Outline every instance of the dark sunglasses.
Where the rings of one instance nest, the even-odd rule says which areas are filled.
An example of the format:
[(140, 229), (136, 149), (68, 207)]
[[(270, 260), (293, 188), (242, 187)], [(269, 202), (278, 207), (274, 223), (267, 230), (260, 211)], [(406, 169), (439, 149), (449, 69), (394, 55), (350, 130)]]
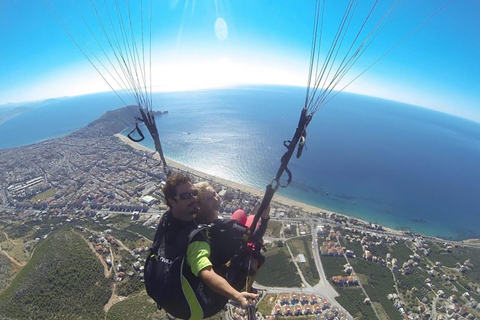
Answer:
[(174, 198), (174, 199), (179, 200), (186, 200), (190, 199), (194, 196), (197, 196), (198, 194), (198, 190), (194, 190), (191, 192), (186, 192), (179, 194), (177, 194)]

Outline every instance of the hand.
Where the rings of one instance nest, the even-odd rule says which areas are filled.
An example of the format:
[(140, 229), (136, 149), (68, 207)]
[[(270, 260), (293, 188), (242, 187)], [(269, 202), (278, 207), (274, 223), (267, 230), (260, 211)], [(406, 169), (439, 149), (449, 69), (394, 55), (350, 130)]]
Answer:
[(235, 300), (236, 300), (236, 302), (244, 308), (247, 308), (250, 302), (250, 300), (252, 300), (256, 303), (257, 298), (258, 300), (258, 295), (253, 293), (245, 292), (239, 292), (239, 293)]
[(269, 219), (270, 217), (270, 206), (268, 206), (263, 212), (261, 216), (262, 219)]

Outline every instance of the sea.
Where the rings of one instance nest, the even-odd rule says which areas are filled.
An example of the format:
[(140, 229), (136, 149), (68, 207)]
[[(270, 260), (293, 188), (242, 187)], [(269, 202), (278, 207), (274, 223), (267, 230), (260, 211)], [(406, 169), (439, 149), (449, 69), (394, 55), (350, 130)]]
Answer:
[[(308, 204), (396, 229), (408, 230), (425, 235), (457, 240), (480, 237), (480, 123), (415, 106), (377, 98), (341, 92), (315, 114), (307, 130), (306, 146), (301, 158), (292, 157), (289, 166), (293, 179), (290, 185), (278, 190), (278, 194)], [(206, 173), (263, 190), (271, 182), (279, 167), (281, 158), (285, 151), (284, 141), (292, 139), (305, 99), (305, 88), (278, 86), (245, 86), (233, 88), (153, 94), (154, 110), (169, 111), (156, 119), (165, 155), (173, 160)], [(122, 107), (123, 103), (111, 92), (74, 97), (46, 100), (31, 110), (0, 124), (0, 149), (20, 146), (67, 135), (101, 116), (106, 111)], [(153, 142), (147, 139), (142, 143), (153, 150)]]

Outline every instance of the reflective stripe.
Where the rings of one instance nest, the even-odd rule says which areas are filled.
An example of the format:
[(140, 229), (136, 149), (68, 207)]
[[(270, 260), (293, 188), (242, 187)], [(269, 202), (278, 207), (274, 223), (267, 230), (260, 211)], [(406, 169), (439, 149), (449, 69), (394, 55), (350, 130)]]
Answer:
[[(199, 320), (204, 318), (203, 310), (195, 294), (193, 289), (187, 279), (182, 274), (181, 277), (182, 290), (187, 302), (190, 309), (190, 316), (189, 320)], [(185, 260), (184, 258), (182, 261), (182, 266), (181, 270), (183, 270), (183, 264)]]

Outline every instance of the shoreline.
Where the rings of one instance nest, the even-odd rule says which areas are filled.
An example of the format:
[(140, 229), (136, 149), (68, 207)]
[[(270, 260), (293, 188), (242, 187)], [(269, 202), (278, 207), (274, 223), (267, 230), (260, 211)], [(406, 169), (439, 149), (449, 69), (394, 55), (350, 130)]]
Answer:
[[(236, 189), (246, 193), (263, 198), (264, 190), (259, 189), (234, 182), (220, 177), (214, 176), (179, 163), (167, 157), (164, 158), (168, 161), (168, 166), (177, 169), (188, 172), (196, 176), (230, 188)], [(328, 215), (333, 214), (347, 218), (353, 218), (365, 224), (371, 224), (367, 221), (359, 218), (348, 216), (344, 214), (306, 204), (277, 194), (275, 194), (271, 202), (275, 202), (285, 206), (294, 207), (311, 214), (318, 215), (325, 213)], [(114, 135), (122, 142), (137, 150), (152, 152), (152, 150), (138, 143), (132, 141), (125, 136), (119, 133)], [(402, 236), (406, 234), (401, 230), (392, 229), (388, 227), (382, 226), (383, 230), (384, 231)], [(155, 154), (155, 158), (160, 161), (159, 155)]]
[[(183, 171), (190, 173), (196, 176), (230, 188), (236, 189), (246, 193), (263, 198), (264, 190), (259, 189), (238, 183), (200, 171), (177, 162), (167, 157), (164, 158), (168, 161), (168, 166)], [(371, 224), (380, 225), (357, 217), (352, 217), (345, 214), (310, 205), (276, 194), (275, 194), (272, 200), (272, 202), (291, 207), (297, 208), (307, 213), (318, 215), (325, 213), (328, 215), (333, 214), (345, 218), (352, 218), (367, 225)], [(471, 245), (476, 246), (480, 246), (480, 239), (475, 238), (459, 240), (446, 239), (439, 237), (420, 234), (423, 238), (441, 242), (447, 242)], [(115, 136), (122, 142), (135, 149), (152, 153), (154, 151), (138, 143), (132, 141), (127, 137), (118, 132)], [(398, 236), (407, 237), (412, 237), (412, 235), (405, 232), (405, 230), (393, 229), (380, 224), (384, 231)], [(159, 155), (155, 154), (154, 156), (156, 160), (160, 161)], [(371, 232), (375, 232), (377, 230), (370, 230)]]
[(0, 118), (0, 125), (9, 121), (20, 115), (22, 113), (18, 113), (16, 114), (12, 114), (14, 115), (3, 117), (5, 118)]

